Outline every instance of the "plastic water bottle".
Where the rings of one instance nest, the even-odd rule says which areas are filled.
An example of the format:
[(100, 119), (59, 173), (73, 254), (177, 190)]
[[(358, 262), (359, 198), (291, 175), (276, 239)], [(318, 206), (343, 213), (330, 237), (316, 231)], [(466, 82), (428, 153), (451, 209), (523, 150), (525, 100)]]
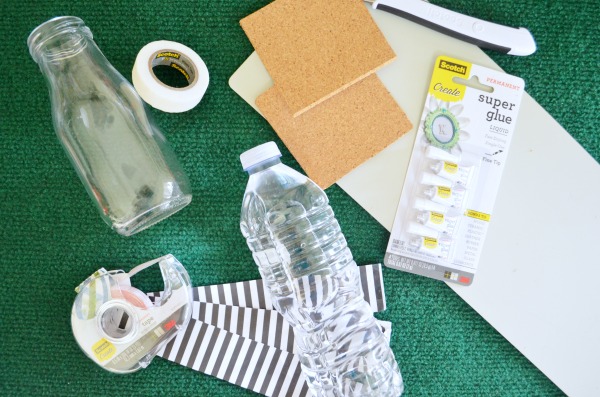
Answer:
[(309, 386), (315, 396), (399, 396), (403, 390), (403, 382), (392, 351), (373, 315), (372, 309), (363, 298), (358, 269), (325, 194), (312, 180), (281, 163), (279, 150), (274, 142), (268, 142), (243, 153), (240, 157), (244, 169), (250, 176), (244, 196), (241, 217), (241, 229), (270, 293), (274, 306), (293, 327), (300, 361)]

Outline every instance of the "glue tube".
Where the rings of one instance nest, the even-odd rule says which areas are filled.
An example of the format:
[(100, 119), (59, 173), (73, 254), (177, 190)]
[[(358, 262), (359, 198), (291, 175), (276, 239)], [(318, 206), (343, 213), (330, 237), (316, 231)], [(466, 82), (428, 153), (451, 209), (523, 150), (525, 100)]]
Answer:
[(463, 166), (453, 162), (447, 161), (436, 161), (430, 165), (430, 169), (436, 174), (441, 177), (456, 183), (467, 185), (470, 179), (473, 172), (473, 166)]
[(450, 214), (445, 214), (440, 212), (432, 211), (418, 211), (416, 218), (419, 223), (426, 227), (430, 228), (439, 232), (449, 234), (447, 235), (452, 235), (455, 229), (458, 222), (458, 216), (454, 216)]
[(414, 235), (417, 235), (429, 237), (437, 239), (440, 238), (441, 233), (439, 231), (432, 229), (428, 228), (421, 224), (413, 222), (410, 222), (407, 229), (407, 232)]
[(409, 240), (409, 245), (411, 246), (420, 252), (426, 253), (441, 258), (447, 258), (449, 253), (452, 240), (450, 237), (436, 230), (424, 226), (418, 223), (411, 222), (408, 227), (407, 232), (415, 237)]
[(424, 186), (425, 185), (444, 186), (449, 188), (453, 186), (454, 184), (453, 182), (445, 178), (433, 174), (428, 172), (424, 172), (421, 177), (421, 182)]
[(418, 197), (414, 198), (414, 208), (421, 211), (432, 211), (440, 213), (446, 214), (450, 208), (442, 204), (435, 203), (430, 200)]
[(450, 250), (451, 240), (435, 238), (431, 237), (423, 236), (416, 236), (411, 238), (409, 242), (410, 246), (422, 253), (428, 254), (436, 257), (445, 259), (448, 257)]
[(438, 160), (451, 162), (455, 163), (459, 163), (461, 158), (459, 156), (452, 154), (447, 151), (443, 149), (432, 146), (428, 146), (425, 152), (425, 156), (433, 160)]
[(456, 185), (452, 187), (442, 186), (428, 186), (424, 191), (425, 196), (437, 203), (442, 204), (459, 209), (462, 209), (465, 202), (467, 190), (460, 185)]

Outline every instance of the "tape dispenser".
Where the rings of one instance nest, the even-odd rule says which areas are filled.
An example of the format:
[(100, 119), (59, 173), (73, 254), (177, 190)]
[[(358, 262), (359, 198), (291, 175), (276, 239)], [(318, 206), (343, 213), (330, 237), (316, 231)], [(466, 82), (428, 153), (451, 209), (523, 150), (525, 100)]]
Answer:
[[(170, 254), (137, 266), (127, 273), (121, 270), (107, 271), (102, 268), (89, 277), (74, 290), (78, 293), (73, 305), (71, 319), (73, 334), (84, 353), (100, 366), (109, 371), (119, 373), (129, 373), (147, 367), (157, 353), (163, 347), (176, 335), (179, 330), (185, 328), (191, 316), (192, 298), (190, 279), (185, 269), (175, 257)], [(164, 290), (161, 296), (153, 303), (145, 293), (131, 286), (130, 277), (156, 263), (159, 265), (164, 282)]]

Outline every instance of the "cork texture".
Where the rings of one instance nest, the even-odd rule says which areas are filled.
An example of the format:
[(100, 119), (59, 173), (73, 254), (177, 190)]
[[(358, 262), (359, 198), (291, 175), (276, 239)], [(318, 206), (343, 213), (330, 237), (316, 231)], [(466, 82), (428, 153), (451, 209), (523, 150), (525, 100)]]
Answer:
[(321, 188), (325, 189), (362, 163), (372, 157), (412, 128), (410, 121), (376, 75), (371, 75), (310, 110), (295, 117), (276, 87), (270, 89), (257, 98), (256, 104), (265, 117), (310, 178), (314, 180)]
[(277, 0), (241, 20), (240, 23), (293, 115), (298, 115), (369, 75), (381, 67), (393, 61), (396, 56), (361, 0)]

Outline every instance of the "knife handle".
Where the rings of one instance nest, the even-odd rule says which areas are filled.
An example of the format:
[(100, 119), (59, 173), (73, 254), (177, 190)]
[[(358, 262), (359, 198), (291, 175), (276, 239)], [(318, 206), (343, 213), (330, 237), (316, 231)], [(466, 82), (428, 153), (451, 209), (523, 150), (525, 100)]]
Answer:
[(476, 45), (482, 48), (489, 49), (512, 55), (524, 56), (533, 54), (536, 50), (536, 44), (532, 35), (526, 28), (514, 28), (486, 21), (468, 16), (434, 5), (422, 0), (378, 0), (373, 2), (372, 7), (404, 18), (450, 36)]

